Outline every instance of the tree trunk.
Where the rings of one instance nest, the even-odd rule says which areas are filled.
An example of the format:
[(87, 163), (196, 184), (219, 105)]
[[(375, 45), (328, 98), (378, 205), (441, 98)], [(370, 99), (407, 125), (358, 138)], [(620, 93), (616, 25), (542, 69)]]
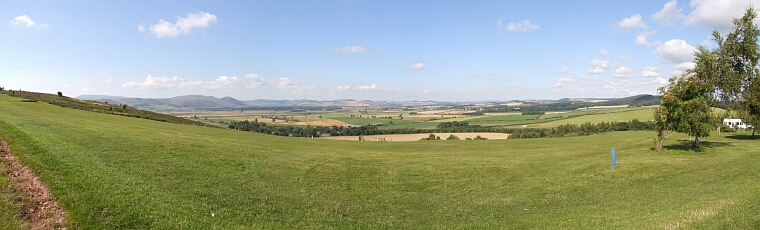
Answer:
[(699, 136), (695, 137), (695, 140), (693, 144), (692, 143), (692, 147), (697, 148), (699, 147), (699, 137), (697, 137)]
[(753, 137), (754, 139), (755, 134), (755, 130), (756, 130), (753, 126), (753, 132), (751, 137)]

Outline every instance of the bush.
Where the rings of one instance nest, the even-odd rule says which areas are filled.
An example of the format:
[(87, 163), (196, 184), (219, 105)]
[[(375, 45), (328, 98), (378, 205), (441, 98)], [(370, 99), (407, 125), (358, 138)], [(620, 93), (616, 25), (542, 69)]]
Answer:
[(460, 138), (452, 134), (445, 140), (460, 140)]
[(479, 135), (475, 137), (474, 140), (488, 140), (488, 138), (482, 137)]

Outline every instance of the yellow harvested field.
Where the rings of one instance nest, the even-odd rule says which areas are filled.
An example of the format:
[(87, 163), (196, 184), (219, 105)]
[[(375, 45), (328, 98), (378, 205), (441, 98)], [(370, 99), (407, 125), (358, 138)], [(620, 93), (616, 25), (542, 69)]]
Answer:
[[(396, 142), (413, 141), (418, 141), (423, 138), (427, 138), (430, 133), (422, 133), (420, 134), (400, 134), (378, 135), (373, 135), (363, 136), (365, 141), (392, 141)], [(440, 140), (444, 140), (452, 134), (460, 138), (460, 140), (464, 140), (469, 137), (469, 138), (473, 139), (478, 135), (485, 138), (488, 138), (488, 140), (498, 140), (507, 139), (509, 136), (509, 134), (499, 133), (432, 133), (442, 139)], [(322, 137), (322, 139), (343, 140), (349, 140), (358, 141), (360, 137), (356, 136), (336, 136), (332, 137)]]
[(330, 119), (322, 119), (318, 120), (307, 121), (291, 122), (286, 122), (283, 120), (277, 120), (273, 123), (271, 122), (267, 122), (268, 124), (283, 125), (299, 125), (306, 126), (304, 125), (317, 126), (338, 126), (347, 125), (347, 123), (341, 121)]

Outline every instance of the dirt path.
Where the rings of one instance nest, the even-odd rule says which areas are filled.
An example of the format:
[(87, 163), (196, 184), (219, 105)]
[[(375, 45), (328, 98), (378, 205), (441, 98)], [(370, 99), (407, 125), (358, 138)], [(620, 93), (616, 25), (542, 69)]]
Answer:
[(9, 146), (6, 141), (0, 141), (0, 154), (1, 162), (7, 166), (10, 170), (9, 177), (15, 191), (13, 195), (19, 197), (21, 201), (15, 205), (21, 206), (19, 211), (25, 226), (30, 229), (59, 229), (63, 226), (63, 222), (66, 215), (66, 211), (62, 209), (55, 199), (50, 195), (50, 191), (29, 168), (19, 162), (17, 157), (11, 154)]

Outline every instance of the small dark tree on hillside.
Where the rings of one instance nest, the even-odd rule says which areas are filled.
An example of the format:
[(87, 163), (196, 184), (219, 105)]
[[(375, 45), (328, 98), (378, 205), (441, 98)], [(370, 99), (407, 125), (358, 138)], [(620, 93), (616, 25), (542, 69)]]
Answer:
[(58, 91), (57, 93), (58, 97), (63, 97), (63, 96), (62, 92)]

